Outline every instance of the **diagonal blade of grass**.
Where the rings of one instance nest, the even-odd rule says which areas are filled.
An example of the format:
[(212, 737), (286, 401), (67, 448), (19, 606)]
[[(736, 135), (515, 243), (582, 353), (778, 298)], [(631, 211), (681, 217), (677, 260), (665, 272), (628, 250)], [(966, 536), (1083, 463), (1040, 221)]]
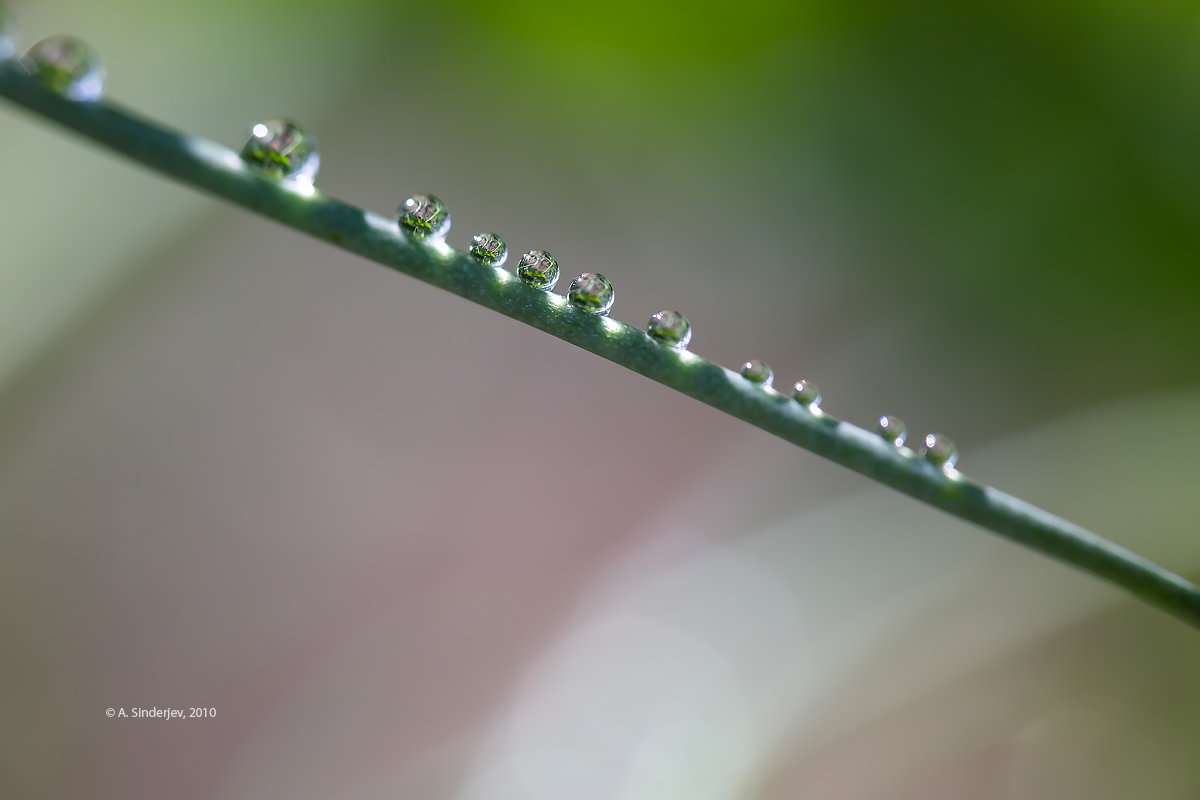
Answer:
[(0, 63), (0, 94), (14, 103), (163, 174), (358, 255), (441, 288), (537, 328), (634, 371), (912, 497), (1109, 582), (1200, 629), (1200, 588), (1183, 578), (1091, 532), (1007, 494), (972, 481), (957, 472), (947, 472), (861, 428), (807, 408), (785, 396), (752, 383), (733, 372), (690, 353), (662, 346), (634, 327), (573, 309), (562, 296), (529, 288), (508, 272), (479, 265), (465, 253), (438, 242), (412, 241), (400, 233), (394, 221), (315, 192), (268, 179), (246, 167), (235, 153), (220, 145), (173, 131), (108, 102), (78, 104), (46, 90), (13, 62)]

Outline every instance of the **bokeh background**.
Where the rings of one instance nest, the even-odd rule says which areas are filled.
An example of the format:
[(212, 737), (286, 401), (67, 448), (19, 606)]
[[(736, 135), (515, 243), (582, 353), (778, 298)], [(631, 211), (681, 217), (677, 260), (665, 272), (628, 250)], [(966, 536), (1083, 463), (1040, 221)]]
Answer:
[[(617, 800), (1193, 799), (1200, 796), (1200, 636), (1107, 587), (906, 499), (548, 336), (162, 180), (5, 105), (0, 109), (0, 796), (18, 798)], [(782, 380), (815, 379), (831, 413), (864, 425), (884, 411), (958, 440), (963, 471), (1047, 507), (1191, 576), (1200, 578), (1200, 277), (1200, 7), (1191, 1), (597, 3), (218, 0), (14, 0), (24, 43), (65, 31), (91, 41), (108, 64), (110, 96), (181, 129), (236, 147), (256, 119), (290, 115), (319, 137), (325, 192), (388, 213), (411, 191), (435, 191), (451, 206), (457, 247), (478, 230), (498, 230), (514, 251), (551, 249), (567, 274), (600, 269), (617, 287), (616, 317), (638, 325), (662, 306), (682, 309), (695, 325), (694, 351), (728, 366), (763, 357)], [(108, 720), (108, 707), (216, 707), (213, 720)]]

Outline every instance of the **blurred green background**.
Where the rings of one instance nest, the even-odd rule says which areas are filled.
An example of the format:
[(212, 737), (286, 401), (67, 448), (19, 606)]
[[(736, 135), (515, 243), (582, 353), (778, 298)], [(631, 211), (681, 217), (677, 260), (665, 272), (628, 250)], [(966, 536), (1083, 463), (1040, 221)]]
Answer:
[[(1091, 581), (949, 519), (535, 331), (166, 182), (3, 104), (0, 119), (0, 796), (235, 798), (785, 798), (1194, 798), (1200, 795), (1200, 644), (1194, 632)], [(885, 411), (959, 441), (963, 469), (1195, 577), (1199, 574), (1200, 382), (1200, 6), (1193, 2), (815, 3), (289, 2), (13, 1), (23, 45), (65, 31), (93, 43), (109, 67), (109, 96), (171, 126), (236, 147), (255, 120), (289, 115), (318, 136), (324, 192), (387, 214), (411, 191), (434, 191), (451, 206), (456, 247), (480, 230), (499, 231), (514, 254), (545, 247), (570, 274), (599, 269), (616, 285), (615, 317), (637, 325), (663, 306), (683, 310), (696, 328), (692, 350), (727, 366), (763, 357), (784, 384), (802, 376), (821, 385), (829, 412), (864, 425)], [(107, 720), (105, 706), (217, 707), (214, 721)]]

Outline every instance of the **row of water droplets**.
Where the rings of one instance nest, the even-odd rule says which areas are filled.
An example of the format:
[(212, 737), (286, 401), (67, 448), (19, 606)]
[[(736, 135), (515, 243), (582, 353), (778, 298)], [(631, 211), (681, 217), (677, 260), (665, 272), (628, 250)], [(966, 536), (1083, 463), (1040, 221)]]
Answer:
[[(950, 438), (942, 434), (930, 433), (924, 437), (921, 448), (916, 452), (905, 446), (908, 438), (907, 426), (899, 417), (884, 414), (876, 422), (875, 433), (896, 448), (897, 452), (905, 456), (919, 455), (927, 461), (940, 468), (949, 475), (956, 475), (955, 467), (958, 457), (957, 446)], [(791, 397), (811, 414), (824, 415), (820, 408), (822, 395), (817, 385), (812, 381), (801, 379), (793, 384)], [(765, 361), (754, 359), (741, 364), (740, 373), (743, 378), (773, 392), (774, 371)]]
[[(319, 160), (314, 137), (305, 133), (296, 123), (284, 119), (256, 123), (241, 153), (242, 160), (276, 178), (310, 184), (315, 180)], [(434, 194), (413, 194), (398, 207), (396, 221), (401, 231), (412, 239), (423, 241), (443, 241), (449, 233), (452, 220), (446, 204)], [(610, 280), (598, 272), (584, 272), (573, 279), (566, 294), (568, 303), (582, 312), (606, 317), (615, 301), (615, 292)], [(552, 292), (560, 277), (559, 261), (547, 250), (533, 249), (521, 255), (515, 271), (520, 280), (530, 287), (547, 292)], [(653, 315), (648, 326), (648, 334), (658, 341), (679, 349), (685, 349), (691, 337), (690, 325), (684, 315), (665, 309)], [(480, 265), (501, 269), (508, 259), (508, 245), (498, 233), (484, 232), (473, 236), (467, 252)]]
[[(88, 45), (68, 36), (55, 36), (34, 44), (20, 61), (23, 68), (49, 89), (77, 102), (94, 102), (103, 95), (104, 65)], [(255, 124), (240, 154), (243, 161), (272, 177), (311, 188), (321, 162), (314, 138), (292, 121), (270, 120)], [(443, 240), (450, 230), (451, 218), (447, 206), (433, 194), (415, 194), (400, 205), (396, 220), (403, 233), (416, 240)], [(616, 297), (611, 282), (600, 273), (584, 272), (572, 280), (567, 295), (568, 303), (580, 311), (601, 316), (608, 314)], [(650, 317), (646, 333), (661, 345), (681, 351), (686, 350), (693, 334), (687, 317), (674, 310), (661, 310)], [(527, 285), (550, 293), (559, 279), (559, 264), (546, 250), (530, 250), (520, 257), (515, 274)], [(474, 235), (467, 253), (483, 266), (502, 268), (509, 254), (505, 241), (494, 232)], [(932, 432), (924, 437), (919, 455), (952, 476), (957, 460), (957, 449), (952, 439)], [(875, 433), (907, 457), (917, 454), (905, 446), (908, 430), (903, 420), (891, 415), (882, 415), (877, 422)], [(803, 379), (794, 383), (790, 397), (810, 414), (821, 415), (821, 392), (815, 383)], [(739, 369), (742, 378), (771, 392), (775, 373), (767, 363), (757, 359), (745, 362)], [(0, 7), (0, 60), (12, 57), (15, 35)]]
[[(419, 240), (443, 240), (450, 230), (451, 218), (446, 204), (433, 194), (416, 194), (407, 198), (399, 207), (396, 220), (401, 230), (410, 237)], [(608, 315), (616, 296), (611, 282), (601, 273), (585, 272), (574, 278), (570, 285), (567, 296), (568, 302), (576, 308), (587, 313), (602, 316)], [(534, 249), (521, 256), (516, 269), (517, 276), (528, 286), (547, 292), (552, 291), (559, 278), (560, 269), (557, 259), (548, 251)], [(487, 232), (473, 235), (467, 252), (473, 260), (484, 266), (501, 269), (507, 261), (508, 249), (504, 240), (496, 233)]]
[[(306, 133), (293, 121), (271, 120), (255, 124), (240, 154), (243, 161), (278, 179), (312, 185), (320, 163), (314, 137)], [(451, 215), (445, 203), (434, 194), (414, 194), (403, 201), (397, 212), (396, 221), (401, 231), (412, 239), (424, 241), (443, 241), (451, 229)], [(569, 303), (580, 310), (597, 315), (607, 315), (616, 297), (611, 283), (604, 275), (589, 272), (577, 276), (571, 283), (567, 297)], [(515, 272), (525, 284), (550, 293), (559, 279), (559, 264), (549, 251), (535, 249), (522, 254)], [(487, 232), (473, 235), (468, 254), (479, 264), (500, 269), (508, 259), (508, 246), (498, 234)]]

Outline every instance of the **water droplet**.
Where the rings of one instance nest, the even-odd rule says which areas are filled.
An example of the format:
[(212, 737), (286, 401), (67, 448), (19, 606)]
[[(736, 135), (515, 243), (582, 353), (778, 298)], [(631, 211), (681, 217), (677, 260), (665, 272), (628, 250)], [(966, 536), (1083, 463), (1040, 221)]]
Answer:
[(5, 60), (9, 58), (14, 54), (17, 37), (17, 31), (8, 17), (6, 12), (2, 6), (0, 6), (0, 60)]
[(741, 376), (752, 382), (769, 388), (773, 384), (774, 373), (770, 366), (766, 363), (756, 359), (745, 362), (740, 368), (740, 372)]
[(672, 310), (662, 310), (651, 316), (647, 328), (648, 335), (663, 344), (680, 349), (686, 349), (692, 337), (692, 330), (689, 322), (683, 314)]
[(559, 279), (559, 267), (556, 260), (549, 252), (541, 250), (531, 250), (522, 256), (517, 267), (517, 273), (521, 280), (532, 287), (549, 291)]
[(23, 68), (47, 88), (72, 100), (86, 102), (98, 101), (102, 95), (105, 75), (104, 65), (90, 46), (80, 40), (67, 36), (55, 36), (40, 41), (32, 46), (22, 60)]
[(822, 397), (820, 390), (816, 384), (806, 380), (801, 380), (794, 383), (792, 396), (796, 401), (812, 409), (819, 407)]
[(614, 300), (614, 291), (610, 282), (601, 273), (582, 273), (573, 280), (569, 288), (568, 295), (569, 302), (577, 308), (592, 314), (601, 315), (606, 315), (612, 307)]
[(443, 238), (450, 231), (451, 219), (448, 209), (440, 199), (430, 194), (418, 194), (407, 198), (399, 208), (398, 222), (403, 230), (411, 236), (417, 238)]
[(925, 459), (934, 464), (948, 470), (954, 467), (957, 462), (958, 454), (955, 443), (944, 435), (930, 433), (925, 438), (922, 453)]
[(242, 159), (274, 178), (295, 180), (312, 184), (318, 172), (320, 161), (315, 139), (293, 122), (285, 120), (268, 120), (254, 125), (241, 153)]
[(895, 446), (900, 447), (905, 443), (907, 435), (907, 428), (904, 422), (897, 417), (889, 415), (884, 415), (879, 418), (876, 430), (877, 434)]
[(505, 263), (508, 253), (506, 243), (496, 233), (483, 233), (475, 235), (469, 248), (469, 253), (477, 261), (486, 266), (500, 267)]

